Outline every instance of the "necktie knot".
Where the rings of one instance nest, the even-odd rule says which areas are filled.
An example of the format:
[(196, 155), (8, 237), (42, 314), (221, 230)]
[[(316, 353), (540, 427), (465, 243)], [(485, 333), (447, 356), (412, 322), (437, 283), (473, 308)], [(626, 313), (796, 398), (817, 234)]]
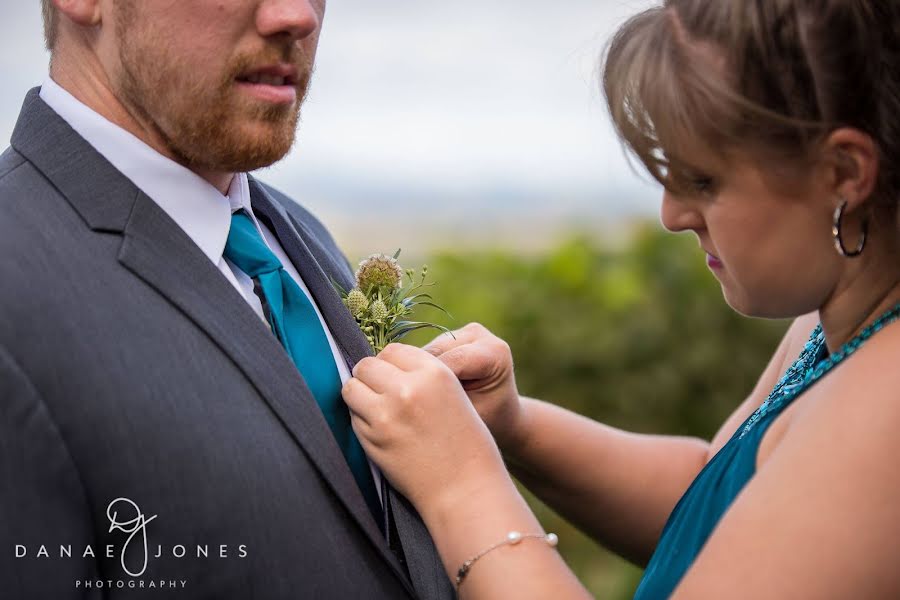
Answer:
[(223, 255), (242, 271), (252, 278), (281, 269), (283, 265), (265, 243), (252, 220), (244, 211), (238, 211), (232, 215), (230, 228)]

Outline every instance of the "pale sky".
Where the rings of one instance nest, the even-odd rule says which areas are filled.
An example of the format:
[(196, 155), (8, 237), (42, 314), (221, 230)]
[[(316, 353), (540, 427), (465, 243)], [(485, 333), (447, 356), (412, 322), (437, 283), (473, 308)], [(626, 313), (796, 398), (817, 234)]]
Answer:
[[(312, 91), (304, 110), (298, 141), (289, 156), (260, 176), (307, 206), (345, 237), (363, 219), (434, 231), (457, 228), (462, 224), (505, 223), (507, 228), (533, 228), (535, 224), (573, 221), (593, 229), (612, 227), (624, 217), (656, 217), (660, 192), (645, 174), (632, 172), (609, 125), (598, 84), (599, 55), (612, 32), (626, 17), (654, 3), (648, 0), (570, 0), (558, 4), (539, 0), (389, 0), (329, 0)], [(42, 47), (39, 0), (3, 0), (0, 12), (0, 63), (4, 85), (0, 89), (0, 143), (7, 145), (25, 92), (45, 77), (47, 56)]]

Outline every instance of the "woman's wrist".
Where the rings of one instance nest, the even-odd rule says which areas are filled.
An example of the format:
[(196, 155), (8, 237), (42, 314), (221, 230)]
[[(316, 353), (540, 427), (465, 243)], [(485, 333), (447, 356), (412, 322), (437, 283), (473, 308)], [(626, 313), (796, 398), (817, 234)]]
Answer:
[[(452, 527), (484, 512), (497, 503), (505, 501), (518, 495), (518, 491), (498, 455), (496, 464), (461, 477), (443, 488), (418, 509), (429, 528)], [(462, 468), (459, 473), (465, 473), (466, 469)]]
[[(458, 577), (462, 567), (467, 571), (475, 563), (465, 564), (486, 550), (507, 539), (511, 531), (530, 536), (544, 535), (540, 524), (505, 470), (501, 474), (487, 478), (480, 484), (472, 478), (468, 483), (471, 487), (457, 486), (441, 496), (441, 501), (424, 508), (420, 513), (438, 549), (448, 575), (452, 578)], [(487, 558), (484, 565), (479, 564), (479, 570), (490, 572), (492, 558)]]
[(524, 451), (529, 444), (533, 406), (536, 400), (524, 396), (520, 396), (517, 416), (509, 430), (501, 439), (497, 439), (498, 446), (505, 460), (517, 464), (521, 462)]

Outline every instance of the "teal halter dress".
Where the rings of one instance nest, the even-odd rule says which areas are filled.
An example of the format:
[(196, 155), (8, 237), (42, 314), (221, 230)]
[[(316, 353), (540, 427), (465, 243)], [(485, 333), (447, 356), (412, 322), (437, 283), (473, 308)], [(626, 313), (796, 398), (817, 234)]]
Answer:
[(763, 436), (772, 423), (795, 399), (843, 360), (854, 352), (872, 335), (898, 318), (899, 304), (829, 357), (821, 325), (815, 329), (796, 362), (789, 369), (763, 404), (739, 427), (731, 438), (700, 472), (672, 512), (664, 528), (656, 549), (645, 571), (635, 595), (635, 600), (662, 600), (670, 596), (694, 561), (717, 524), (740, 492), (754, 474), (758, 447)]

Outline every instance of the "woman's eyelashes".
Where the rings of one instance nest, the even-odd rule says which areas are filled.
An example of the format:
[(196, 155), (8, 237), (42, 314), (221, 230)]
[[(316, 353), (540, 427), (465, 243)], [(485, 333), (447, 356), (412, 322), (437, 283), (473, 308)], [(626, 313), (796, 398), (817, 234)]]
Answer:
[(696, 176), (692, 176), (689, 180), (689, 184), (691, 192), (698, 195), (711, 196), (715, 191), (716, 180), (710, 176), (702, 176), (698, 175)]
[(698, 170), (689, 170), (685, 169), (675, 172), (671, 172), (667, 174), (666, 181), (666, 188), (675, 195), (687, 198), (698, 196), (709, 197), (715, 194), (719, 185), (719, 180), (714, 176)]

